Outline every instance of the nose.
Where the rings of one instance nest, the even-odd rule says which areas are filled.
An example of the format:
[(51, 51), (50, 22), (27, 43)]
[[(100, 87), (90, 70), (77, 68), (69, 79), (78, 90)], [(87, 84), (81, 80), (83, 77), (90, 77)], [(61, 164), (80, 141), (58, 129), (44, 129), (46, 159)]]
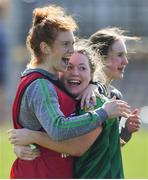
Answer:
[(74, 44), (72, 44), (69, 46), (69, 50), (68, 50), (70, 54), (73, 54), (74, 52)]
[(123, 59), (123, 64), (126, 65), (128, 64), (128, 60), (127, 56), (124, 56)]
[(73, 74), (71, 75), (78, 76), (79, 74), (78, 68), (74, 67), (71, 72)]

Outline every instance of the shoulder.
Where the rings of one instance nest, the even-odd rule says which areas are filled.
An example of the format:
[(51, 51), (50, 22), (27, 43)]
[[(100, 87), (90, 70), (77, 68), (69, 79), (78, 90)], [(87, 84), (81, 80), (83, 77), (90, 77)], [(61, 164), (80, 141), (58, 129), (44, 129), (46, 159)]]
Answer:
[(107, 94), (107, 90), (104, 84), (99, 81), (97, 83), (98, 89), (100, 94), (106, 95)]
[(30, 95), (31, 94), (35, 95), (36, 96), (38, 94), (43, 94), (41, 95), (48, 93), (56, 95), (56, 91), (54, 86), (52, 82), (46, 79), (41, 78), (40, 80), (40, 78), (35, 80), (27, 87), (26, 92), (26, 93)]
[(116, 96), (118, 100), (119, 99), (122, 99), (123, 97), (122, 93), (116, 88), (113, 86), (111, 85), (109, 86), (111, 97)]

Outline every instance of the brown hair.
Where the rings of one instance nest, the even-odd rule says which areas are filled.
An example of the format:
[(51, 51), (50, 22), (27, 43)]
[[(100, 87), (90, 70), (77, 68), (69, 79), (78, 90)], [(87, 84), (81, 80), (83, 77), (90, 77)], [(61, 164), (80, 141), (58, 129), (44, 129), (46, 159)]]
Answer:
[(77, 41), (75, 43), (75, 51), (78, 53), (82, 54), (88, 58), (89, 64), (89, 65), (91, 72), (92, 77), (90, 78), (94, 81), (97, 81), (99, 79), (100, 81), (104, 81), (105, 80), (105, 76), (103, 71), (102, 70), (103, 64), (101, 60), (101, 55), (100, 57), (97, 51), (97, 53), (93, 50), (92, 49), (89, 45), (89, 41), (85, 39), (77, 39)]
[(33, 13), (32, 26), (30, 29), (30, 30), (27, 37), (26, 44), (28, 48), (32, 55), (36, 57), (36, 61), (32, 59), (32, 64), (39, 64), (41, 60), (41, 56), (42, 56), (40, 48), (40, 43), (43, 42), (47, 43), (48, 45), (52, 47), (52, 45), (55, 40), (57, 36), (60, 31), (75, 31), (77, 27), (77, 25), (75, 21), (72, 17), (72, 16), (67, 15), (62, 7), (52, 5), (44, 7), (34, 9)]
[(96, 50), (96, 51), (99, 50), (99, 54), (100, 52), (101, 56), (106, 57), (108, 54), (109, 50), (111, 50), (111, 47), (114, 42), (118, 40), (123, 40), (125, 42), (127, 40), (137, 40), (140, 38), (133, 36), (135, 37), (124, 35), (125, 32), (127, 32), (117, 27), (109, 27), (107, 28), (106, 28), (99, 30), (95, 33), (90, 36), (89, 39), (89, 43), (92, 47), (92, 48)]

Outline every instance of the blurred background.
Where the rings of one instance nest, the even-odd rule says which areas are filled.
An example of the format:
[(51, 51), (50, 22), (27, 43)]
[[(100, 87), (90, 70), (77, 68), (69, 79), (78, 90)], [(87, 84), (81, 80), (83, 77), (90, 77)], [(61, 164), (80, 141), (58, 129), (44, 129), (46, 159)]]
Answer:
[[(26, 37), (32, 20), (32, 10), (36, 7), (43, 6), (51, 3), (59, 5), (65, 8), (69, 13), (74, 15), (79, 25), (79, 29), (76, 34), (80, 37), (86, 38), (99, 29), (110, 26), (115, 26), (120, 27), (125, 30), (127, 30), (127, 34), (141, 37), (141, 40), (137, 42), (132, 42), (126, 43), (129, 49), (135, 52), (130, 55), (129, 65), (126, 69), (125, 75), (123, 81), (112, 82), (118, 89), (122, 91), (125, 100), (126, 100), (134, 107), (148, 106), (148, 98), (147, 94), (148, 90), (148, 58), (147, 60), (148, 52), (148, 0), (70, 0), (0, 0), (0, 168), (0, 178), (9, 178), (10, 167), (15, 157), (13, 153), (13, 150), (7, 139), (7, 130), (12, 127), (11, 120), (11, 108), (20, 74), (25, 68), (26, 65), (29, 60), (29, 56), (25, 46)], [(142, 124), (141, 130), (133, 135), (133, 139), (124, 147), (122, 148), (125, 173), (126, 178), (148, 178), (148, 126)]]

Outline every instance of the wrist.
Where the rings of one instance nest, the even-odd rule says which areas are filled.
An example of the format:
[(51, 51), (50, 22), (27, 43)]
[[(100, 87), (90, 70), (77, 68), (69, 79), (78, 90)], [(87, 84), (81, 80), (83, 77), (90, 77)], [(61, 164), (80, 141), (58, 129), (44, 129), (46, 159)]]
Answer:
[(108, 114), (105, 110), (105, 109), (101, 107), (102, 108), (100, 108), (97, 110), (96, 111), (100, 118), (102, 122), (106, 121), (108, 118)]
[(37, 132), (39, 131), (29, 130), (29, 134), (30, 144), (36, 143), (38, 139), (38, 133)]
[(125, 128), (122, 127), (121, 131), (120, 136), (122, 139), (123, 140), (126, 142), (127, 142), (131, 139), (132, 135), (128, 130), (126, 126)]

